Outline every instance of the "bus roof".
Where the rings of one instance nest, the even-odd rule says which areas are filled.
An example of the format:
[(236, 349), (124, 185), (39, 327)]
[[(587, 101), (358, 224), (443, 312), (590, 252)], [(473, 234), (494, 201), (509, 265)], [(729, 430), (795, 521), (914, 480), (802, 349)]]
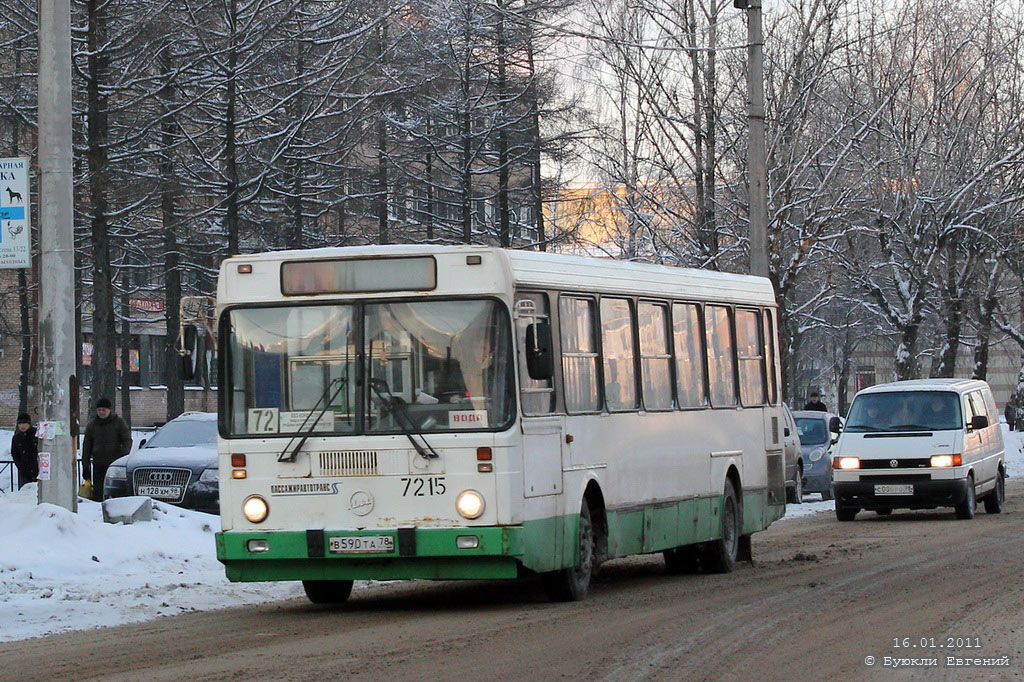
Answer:
[(422, 245), (389, 245), (326, 248), (267, 252), (256, 254), (240, 254), (222, 262), (222, 275), (232, 273), (231, 263), (246, 262), (333, 259), (331, 258), (390, 257), (422, 255), (493, 254), (498, 256), (515, 285), (569, 291), (595, 291), (680, 299), (706, 300), (761, 305), (775, 305), (774, 289), (767, 278), (738, 274), (609, 259), (567, 255), (533, 251), (512, 250), (476, 245), (450, 246)]

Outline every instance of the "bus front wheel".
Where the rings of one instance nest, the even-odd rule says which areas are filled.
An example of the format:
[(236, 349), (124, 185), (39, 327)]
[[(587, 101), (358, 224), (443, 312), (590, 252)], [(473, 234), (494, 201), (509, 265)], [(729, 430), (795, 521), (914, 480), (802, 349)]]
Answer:
[(351, 593), (353, 586), (353, 580), (303, 580), (302, 584), (308, 599), (315, 604), (339, 604), (347, 601)]
[(580, 601), (586, 596), (594, 569), (595, 535), (588, 503), (584, 498), (581, 507), (578, 532), (579, 554), (579, 563), (575, 566), (545, 573), (542, 576), (545, 592), (551, 601)]

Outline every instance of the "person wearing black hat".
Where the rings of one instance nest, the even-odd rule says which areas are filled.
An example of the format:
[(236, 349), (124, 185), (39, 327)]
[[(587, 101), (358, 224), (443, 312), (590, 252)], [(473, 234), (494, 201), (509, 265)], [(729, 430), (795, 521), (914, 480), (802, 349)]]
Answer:
[(38, 450), (36, 436), (36, 429), (32, 425), (30, 416), (26, 413), (18, 414), (16, 430), (12, 438), (10, 452), (18, 471), (18, 487), (22, 488), (26, 484), (38, 480)]
[(96, 401), (96, 415), (91, 419), (86, 428), (82, 448), (82, 474), (84, 479), (93, 483), (93, 501), (102, 501), (103, 483), (108, 468), (113, 461), (130, 452), (132, 447), (131, 433), (127, 424), (119, 415), (112, 413), (112, 403), (108, 398), (102, 397)]
[(805, 405), (803, 409), (805, 410), (827, 412), (827, 409), (825, 405), (819, 398), (819, 394), (813, 391), (810, 395), (810, 400)]

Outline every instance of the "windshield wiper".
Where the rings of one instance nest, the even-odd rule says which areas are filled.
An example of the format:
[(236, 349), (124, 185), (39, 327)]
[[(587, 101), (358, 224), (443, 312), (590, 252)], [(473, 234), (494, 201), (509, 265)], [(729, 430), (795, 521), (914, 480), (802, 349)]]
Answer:
[[(316, 403), (304, 420), (297, 432), (303, 435), (295, 448), (291, 449), (292, 444), (297, 436), (293, 435), (278, 457), (278, 462), (294, 462), (300, 450), (316, 425), (331, 406), (337, 396), (347, 383), (347, 379), (343, 377), (338, 377), (331, 380), (327, 385)], [(310, 425), (310, 430), (305, 430), (314, 412), (326, 399), (325, 404)], [(331, 390), (336, 384), (337, 388), (331, 394)]]
[[(425, 459), (432, 459), (439, 458), (439, 454), (435, 451), (425, 438), (423, 434), (417, 431), (415, 425), (408, 413), (406, 403), (397, 396), (393, 396), (385, 380), (370, 378), (369, 383), (370, 387), (385, 408), (395, 415), (395, 421), (409, 440), (419, 455)], [(416, 441), (416, 437), (418, 437), (421, 442)]]

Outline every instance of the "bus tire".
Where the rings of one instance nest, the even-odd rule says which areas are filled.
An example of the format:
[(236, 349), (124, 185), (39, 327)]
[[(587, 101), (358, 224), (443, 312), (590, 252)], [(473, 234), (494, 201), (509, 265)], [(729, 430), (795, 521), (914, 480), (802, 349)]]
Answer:
[(575, 566), (554, 571), (543, 573), (542, 580), (546, 594), (551, 601), (578, 601), (583, 599), (587, 594), (594, 569), (595, 559), (594, 551), (596, 543), (588, 502), (584, 499), (581, 506), (578, 534), (579, 550), (579, 563)]
[(353, 586), (353, 580), (302, 580), (303, 587), (308, 599), (315, 604), (340, 604), (347, 601), (351, 593)]
[(663, 555), (667, 571), (673, 574), (688, 574), (697, 573), (700, 568), (700, 552), (698, 547), (690, 546), (682, 546), (664, 550)]
[(742, 527), (742, 517), (734, 486), (731, 480), (727, 480), (725, 486), (722, 505), (722, 533), (719, 539), (706, 543), (701, 559), (701, 566), (707, 573), (726, 573), (732, 570), (739, 556), (740, 540), (740, 535)]

